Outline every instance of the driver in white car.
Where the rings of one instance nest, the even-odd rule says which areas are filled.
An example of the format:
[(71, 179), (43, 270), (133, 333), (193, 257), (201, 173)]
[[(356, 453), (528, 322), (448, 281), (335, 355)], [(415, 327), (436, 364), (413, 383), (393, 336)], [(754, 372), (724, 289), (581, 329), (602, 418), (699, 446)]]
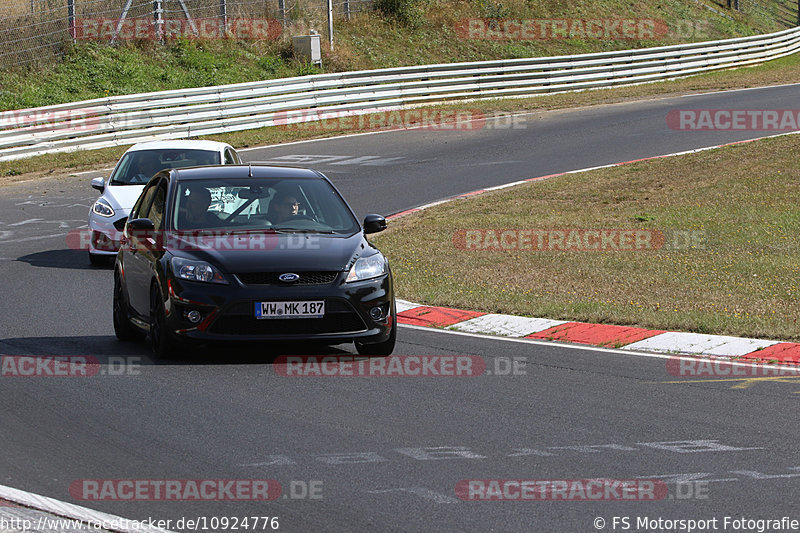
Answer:
[(131, 177), (131, 183), (147, 183), (161, 168), (160, 162), (157, 155), (147, 153), (146, 151), (134, 158), (128, 175)]

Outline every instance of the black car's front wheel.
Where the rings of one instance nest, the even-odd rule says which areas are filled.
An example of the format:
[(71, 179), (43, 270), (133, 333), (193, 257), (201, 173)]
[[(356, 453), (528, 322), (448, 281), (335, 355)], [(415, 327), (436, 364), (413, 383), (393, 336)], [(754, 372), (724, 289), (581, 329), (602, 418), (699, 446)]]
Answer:
[(164, 304), (157, 286), (154, 284), (151, 289), (150, 306), (150, 341), (151, 347), (155, 355), (159, 359), (175, 352), (178, 347), (178, 341), (175, 337), (169, 330), (167, 326)]
[(356, 349), (360, 355), (385, 356), (391, 355), (394, 349), (396, 343), (397, 321), (396, 314), (393, 314), (392, 327), (389, 338), (385, 342), (371, 344), (358, 342), (356, 340), (355, 345)]
[(113, 256), (102, 255), (89, 252), (88, 254), (91, 265), (97, 267), (106, 267), (110, 265), (113, 261)]
[(119, 273), (115, 273), (114, 278), (113, 307), (113, 322), (115, 334), (118, 339), (122, 341), (126, 341), (135, 340), (141, 337), (141, 333), (131, 324), (129, 317), (127, 302), (120, 278)]

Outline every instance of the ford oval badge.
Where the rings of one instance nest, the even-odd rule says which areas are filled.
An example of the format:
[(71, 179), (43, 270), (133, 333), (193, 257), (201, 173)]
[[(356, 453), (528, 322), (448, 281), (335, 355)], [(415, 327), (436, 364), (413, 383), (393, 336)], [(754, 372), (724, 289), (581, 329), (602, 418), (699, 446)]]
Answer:
[(293, 273), (285, 273), (281, 275), (280, 275), (278, 279), (283, 282), (289, 283), (297, 281), (301, 277), (297, 274)]

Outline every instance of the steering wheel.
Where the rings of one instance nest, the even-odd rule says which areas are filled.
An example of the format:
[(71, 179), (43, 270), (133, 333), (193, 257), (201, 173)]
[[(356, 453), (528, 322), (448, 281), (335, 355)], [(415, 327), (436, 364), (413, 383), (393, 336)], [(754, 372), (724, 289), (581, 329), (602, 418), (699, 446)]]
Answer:
[(285, 222), (289, 220), (305, 220), (318, 221), (313, 217), (309, 215), (301, 214), (296, 214), (298, 215), (293, 215), (291, 216), (282, 222)]
[(141, 173), (137, 173), (130, 178), (130, 183), (146, 183), (148, 182), (150, 178), (145, 175)]

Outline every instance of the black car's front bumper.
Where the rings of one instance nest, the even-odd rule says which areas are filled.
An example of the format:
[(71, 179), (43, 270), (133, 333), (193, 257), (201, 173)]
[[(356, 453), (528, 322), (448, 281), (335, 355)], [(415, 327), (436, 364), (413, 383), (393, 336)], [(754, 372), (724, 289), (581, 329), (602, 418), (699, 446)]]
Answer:
[[(343, 282), (347, 272), (340, 272), (332, 283), (304, 285), (243, 284), (238, 278), (227, 285), (186, 281), (170, 277), (168, 282), (167, 327), (179, 336), (200, 341), (259, 341), (310, 340), (337, 343), (355, 341), (370, 343), (382, 342), (388, 339), (391, 332), (395, 310), (392, 278), (390, 273), (372, 280), (350, 283)], [(255, 302), (284, 301), (314, 301), (325, 300), (325, 314), (323, 318), (256, 319), (255, 314)], [(198, 311), (202, 317), (198, 323), (192, 324), (187, 317), (191, 311)], [(376, 320), (369, 315), (374, 307), (382, 308), (381, 318)]]

